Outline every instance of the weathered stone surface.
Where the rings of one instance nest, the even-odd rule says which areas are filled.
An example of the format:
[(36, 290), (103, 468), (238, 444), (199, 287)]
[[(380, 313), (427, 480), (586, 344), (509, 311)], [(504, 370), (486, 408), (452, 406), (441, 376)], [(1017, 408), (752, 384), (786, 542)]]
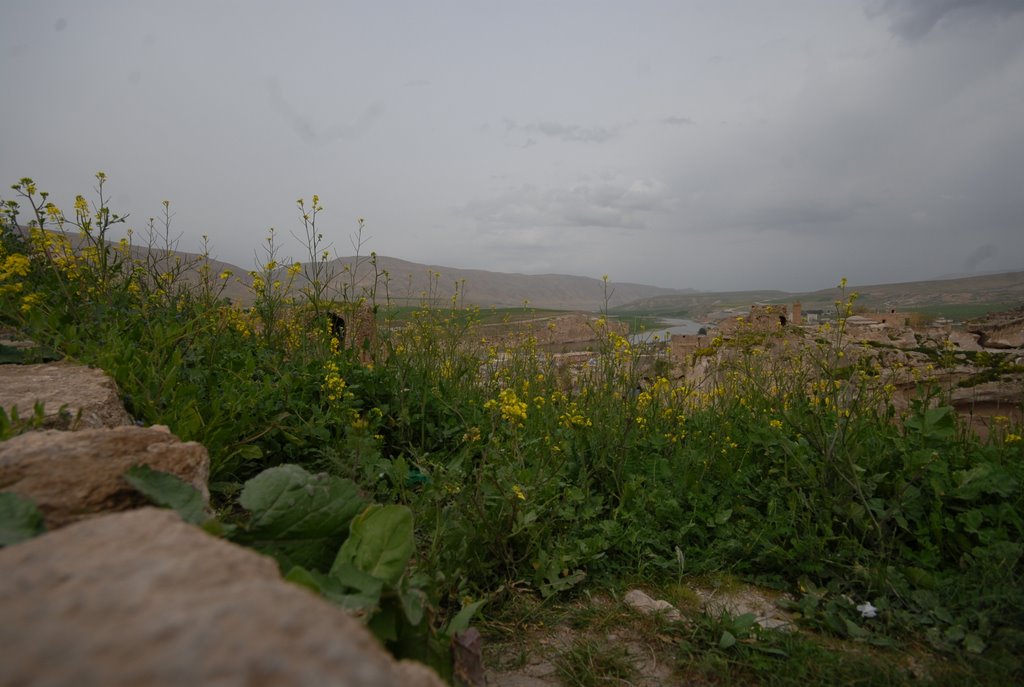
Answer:
[(983, 383), (968, 387), (954, 388), (951, 393), (950, 400), (953, 405), (980, 404), (1004, 405), (1008, 411), (1017, 411), (1024, 400), (1024, 375), (1006, 375), (1002, 379)]
[(109, 429), (94, 429), (71, 432), (51, 430), (23, 434), (0, 444), (0, 491), (9, 491), (33, 500), (43, 513), (48, 530), (102, 513), (144, 506), (148, 502), (122, 478), (123, 473), (133, 465), (146, 464), (154, 469), (172, 473), (199, 489), (208, 500), (209, 459), (206, 449), (196, 442), (183, 442), (163, 428), (143, 428), (131, 426)]
[(735, 588), (723, 589), (709, 589), (697, 588), (693, 590), (700, 600), (702, 610), (714, 616), (719, 616), (725, 613), (734, 617), (750, 613), (755, 616), (756, 623), (766, 629), (785, 631), (796, 630), (791, 615), (780, 609), (777, 602), (786, 595), (759, 589), (751, 586), (741, 585)]
[(273, 560), (213, 537), (183, 523), (170, 511), (147, 508), (100, 517), (0, 550), (0, 683), (7, 685), (65, 685), (116, 687), (217, 685), (221, 687), (250, 686), (439, 686), (444, 684), (429, 668), (408, 662), (395, 663), (358, 621), (313, 593), (281, 580)]
[(982, 347), (999, 349), (1018, 348), (1024, 347), (1024, 306), (1012, 310), (989, 314), (981, 318), (973, 320), (966, 325), (967, 331), (979, 335), (979, 342)]
[(627, 592), (624, 597), (624, 602), (628, 605), (642, 613), (649, 614), (662, 613), (667, 620), (674, 621), (680, 620), (682, 616), (678, 610), (667, 601), (654, 599), (641, 590), (634, 589)]
[[(63, 429), (81, 429), (129, 425), (133, 422), (123, 406), (115, 382), (101, 370), (64, 361), (32, 365), (0, 365), (0, 404), (8, 414), (15, 405), (21, 418), (30, 417), (36, 403), (43, 402), (48, 426)], [(64, 406), (71, 419), (61, 419), (59, 411)]]
[(978, 342), (978, 335), (963, 331), (955, 330), (948, 335), (948, 339), (955, 345), (958, 350), (965, 351), (979, 351), (983, 349)]

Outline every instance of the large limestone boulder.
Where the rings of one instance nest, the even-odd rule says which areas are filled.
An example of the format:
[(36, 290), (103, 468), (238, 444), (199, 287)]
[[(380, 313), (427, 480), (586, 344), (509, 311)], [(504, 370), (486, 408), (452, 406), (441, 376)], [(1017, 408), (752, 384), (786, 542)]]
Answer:
[[(15, 405), (21, 418), (31, 417), (36, 402), (43, 403), (47, 426), (62, 429), (113, 427), (132, 424), (132, 420), (123, 406), (115, 382), (101, 370), (63, 361), (30, 365), (0, 365), (0, 404), (9, 415)], [(61, 418), (60, 411), (64, 406), (69, 416)]]
[(308, 591), (281, 580), (273, 560), (213, 537), (182, 522), (173, 512), (149, 508), (103, 516), (0, 550), (0, 683), (10, 685), (75, 685), (83, 687), (258, 686), (440, 686), (444, 684), (429, 668), (410, 662), (395, 663), (357, 620)]
[(183, 442), (164, 429), (129, 426), (110, 429), (95, 429), (72, 432), (49, 430), (22, 434), (0, 444), (0, 491), (12, 492), (34, 501), (44, 516), (47, 528), (52, 529), (101, 513), (126, 510), (144, 505), (148, 502), (121, 477), (127, 469), (138, 464), (146, 464), (154, 469), (174, 474), (199, 489), (208, 500), (209, 457), (205, 448), (196, 442)]
[(966, 327), (968, 331), (978, 335), (980, 345), (985, 348), (1004, 349), (1020, 348), (1024, 347), (1024, 306), (1012, 310), (993, 313), (969, 322)]
[(979, 336), (965, 331), (953, 330), (948, 336), (948, 340), (952, 342), (959, 351), (979, 351), (983, 350), (978, 342)]

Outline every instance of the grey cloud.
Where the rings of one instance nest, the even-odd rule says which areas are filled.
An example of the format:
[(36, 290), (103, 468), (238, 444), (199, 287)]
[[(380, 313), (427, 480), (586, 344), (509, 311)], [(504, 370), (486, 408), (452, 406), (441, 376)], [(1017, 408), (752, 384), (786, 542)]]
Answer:
[(890, 29), (896, 34), (907, 40), (917, 40), (926, 36), (941, 22), (947, 23), (987, 17), (1001, 18), (1016, 12), (1024, 11), (1024, 2), (1017, 0), (875, 0), (869, 4), (867, 9), (869, 16), (883, 15), (890, 18)]
[(671, 116), (670, 117), (666, 117), (660, 120), (660, 123), (672, 126), (693, 125), (694, 121), (688, 117)]
[(628, 181), (621, 180), (594, 184), (581, 184), (568, 188), (556, 188), (543, 190), (531, 185), (510, 190), (496, 197), (471, 203), (459, 209), (460, 213), (472, 217), (483, 230), (501, 230), (559, 226), (583, 228), (593, 227), (634, 230), (647, 228), (650, 214), (667, 212), (674, 206), (674, 200), (663, 184), (656, 179), (636, 179)]
[(828, 226), (848, 221), (854, 218), (860, 203), (847, 199), (839, 199), (831, 202), (806, 197), (795, 198), (788, 202), (774, 203), (758, 207), (747, 215), (748, 226), (758, 226), (762, 228), (779, 228), (797, 232), (812, 230), (817, 232)]
[(518, 131), (527, 134), (535, 134), (557, 139), (567, 142), (606, 143), (617, 137), (623, 127), (619, 125), (608, 127), (588, 127), (572, 124), (563, 124), (555, 122), (546, 121), (528, 124), (519, 124), (514, 121), (505, 119), (506, 132)]
[(267, 79), (266, 86), (272, 107), (282, 116), (297, 135), (309, 144), (321, 144), (341, 139), (357, 137), (365, 132), (385, 111), (382, 102), (372, 102), (350, 123), (339, 123), (326, 128), (318, 128), (305, 116), (294, 109), (282, 92), (279, 82), (275, 79)]
[(716, 232), (722, 230), (738, 230), (748, 232), (780, 232), (795, 236), (819, 235), (840, 232), (854, 223), (865, 214), (877, 208), (877, 202), (865, 197), (850, 195), (819, 188), (817, 194), (805, 193), (810, 187), (798, 188), (803, 182), (788, 180), (786, 185), (792, 184), (792, 188), (784, 188), (776, 184), (765, 187), (755, 187), (756, 180), (747, 188), (736, 188), (732, 192), (707, 194), (700, 192), (693, 194), (687, 212), (688, 224), (692, 229)]
[(991, 244), (984, 244), (973, 250), (964, 262), (964, 269), (969, 272), (973, 271), (983, 263), (989, 260), (996, 255), (996, 247)]

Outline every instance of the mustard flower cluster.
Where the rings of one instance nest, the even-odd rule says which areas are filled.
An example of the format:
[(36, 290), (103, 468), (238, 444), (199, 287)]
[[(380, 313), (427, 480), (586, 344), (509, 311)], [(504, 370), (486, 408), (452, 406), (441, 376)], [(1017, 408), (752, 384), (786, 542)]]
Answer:
[(19, 293), (23, 290), (24, 284), (21, 280), (28, 275), (30, 267), (29, 259), (24, 255), (15, 253), (7, 255), (0, 254), (0, 295)]
[(340, 369), (336, 362), (332, 360), (327, 360), (324, 365), (325, 371), (324, 380), (321, 387), (326, 396), (327, 400), (332, 403), (342, 401), (345, 396), (346, 383), (340, 374)]
[(7, 296), (12, 296), (20, 310), (24, 313), (30, 312), (42, 299), (41, 293), (25, 293), (25, 285), (24, 278), (29, 274), (30, 262), (27, 256), (17, 253), (6, 254), (0, 248), (0, 298)]
[(499, 409), (503, 420), (514, 424), (521, 425), (527, 420), (527, 411), (528, 407), (526, 402), (521, 400), (514, 389), (507, 388), (499, 391), (499, 395), (498, 399), (492, 399), (484, 403), (484, 409)]

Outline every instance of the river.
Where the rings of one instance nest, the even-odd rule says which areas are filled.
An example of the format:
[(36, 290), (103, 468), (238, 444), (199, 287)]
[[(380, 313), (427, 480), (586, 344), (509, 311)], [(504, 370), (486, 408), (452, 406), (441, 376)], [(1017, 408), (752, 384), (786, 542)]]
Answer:
[(633, 334), (629, 338), (630, 342), (636, 344), (649, 342), (654, 336), (658, 336), (660, 341), (665, 341), (673, 334), (685, 334), (696, 335), (700, 333), (700, 329), (709, 330), (714, 326), (687, 319), (675, 318), (664, 318), (658, 326), (637, 334)]

